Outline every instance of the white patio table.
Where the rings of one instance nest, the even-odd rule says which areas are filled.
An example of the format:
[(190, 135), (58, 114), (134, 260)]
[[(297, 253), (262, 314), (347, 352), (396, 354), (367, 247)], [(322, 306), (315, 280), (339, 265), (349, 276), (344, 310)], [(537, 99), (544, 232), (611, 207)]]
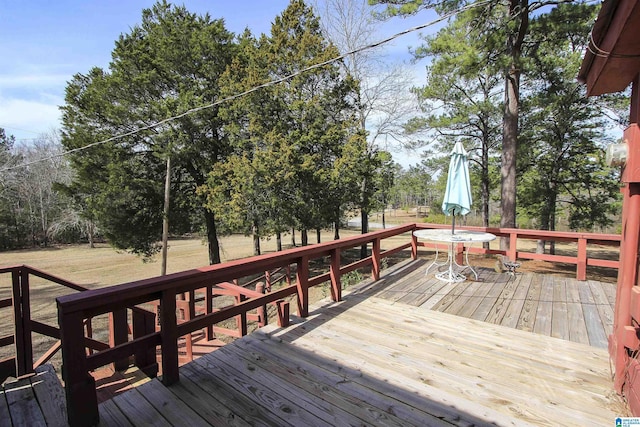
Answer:
[[(460, 274), (468, 268), (474, 275), (476, 280), (478, 280), (478, 275), (475, 269), (469, 263), (468, 256), (469, 248), (475, 243), (479, 243), (488, 242), (496, 239), (495, 235), (490, 233), (464, 230), (457, 230), (452, 234), (451, 229), (424, 229), (414, 231), (413, 235), (420, 239), (424, 239), (438, 243), (448, 243), (447, 260), (443, 262), (439, 262), (439, 250), (437, 244), (435, 259), (426, 269), (425, 274), (429, 272), (432, 267), (447, 266), (447, 270), (436, 274), (435, 277), (440, 280), (448, 282), (462, 282), (466, 280), (466, 275)], [(462, 243), (464, 247), (463, 265), (458, 264), (454, 255), (454, 245)]]

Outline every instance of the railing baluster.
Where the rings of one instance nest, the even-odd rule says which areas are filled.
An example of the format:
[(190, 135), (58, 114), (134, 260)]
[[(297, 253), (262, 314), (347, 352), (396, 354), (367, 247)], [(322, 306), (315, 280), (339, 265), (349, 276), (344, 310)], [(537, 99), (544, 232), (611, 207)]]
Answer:
[[(109, 336), (109, 342), (111, 347), (128, 342), (128, 326), (126, 309), (124, 309), (115, 310), (109, 314), (110, 331)], [(124, 370), (128, 367), (129, 363), (128, 359), (122, 359), (113, 362), (113, 369), (116, 371)]]
[(308, 317), (308, 290), (309, 268), (309, 255), (304, 255), (298, 259), (296, 273), (297, 291), (298, 313), (300, 317)]
[(14, 317), (14, 337), (16, 356), (16, 375), (19, 376), (26, 374), (26, 364), (24, 356), (25, 349), (24, 334), (23, 313), (22, 311), (23, 307), (21, 293), (21, 270), (16, 269), (12, 271), (12, 293)]
[[(207, 285), (205, 293), (205, 314), (209, 314), (213, 312), (213, 294), (212, 285)], [(215, 336), (213, 329), (213, 325), (210, 325), (205, 328), (206, 340), (208, 341), (213, 340)]]
[(332, 300), (337, 302), (342, 300), (341, 287), (341, 275), (340, 271), (341, 257), (341, 252), (340, 248), (335, 248), (331, 253), (330, 275), (331, 281), (331, 294)]
[(372, 256), (372, 276), (373, 280), (379, 280), (380, 276), (381, 262), (381, 239), (376, 237), (373, 241)]
[[(145, 310), (134, 308), (132, 311), (132, 331), (133, 339), (135, 339), (155, 332), (156, 318), (155, 314)], [(157, 376), (158, 370), (155, 347), (144, 350), (139, 350), (134, 354), (135, 365), (148, 376), (153, 378)]]
[(21, 278), (20, 283), (22, 320), (23, 346), (24, 354), (23, 356), (25, 369), (25, 373), (34, 373), (33, 362), (33, 355), (32, 332), (31, 322), (30, 301), (30, 294), (29, 285), (30, 281), (29, 272), (27, 269), (22, 269), (20, 274)]

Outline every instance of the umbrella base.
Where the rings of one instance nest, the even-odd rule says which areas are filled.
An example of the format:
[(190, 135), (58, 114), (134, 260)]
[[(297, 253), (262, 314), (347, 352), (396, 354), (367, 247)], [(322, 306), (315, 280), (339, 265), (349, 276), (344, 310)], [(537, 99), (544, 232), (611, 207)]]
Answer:
[(463, 282), (467, 280), (466, 276), (456, 272), (451, 268), (446, 271), (436, 274), (435, 277), (439, 280), (447, 282), (455, 283), (459, 283)]

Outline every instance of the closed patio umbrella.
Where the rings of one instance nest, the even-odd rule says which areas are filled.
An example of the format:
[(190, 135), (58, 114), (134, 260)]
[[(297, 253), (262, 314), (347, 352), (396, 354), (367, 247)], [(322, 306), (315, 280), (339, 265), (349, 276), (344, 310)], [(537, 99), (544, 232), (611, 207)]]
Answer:
[(459, 140), (455, 145), (451, 155), (446, 188), (442, 208), (445, 215), (452, 215), (452, 234), (454, 234), (455, 228), (455, 215), (465, 215), (470, 212), (472, 201), (467, 154), (462, 144)]

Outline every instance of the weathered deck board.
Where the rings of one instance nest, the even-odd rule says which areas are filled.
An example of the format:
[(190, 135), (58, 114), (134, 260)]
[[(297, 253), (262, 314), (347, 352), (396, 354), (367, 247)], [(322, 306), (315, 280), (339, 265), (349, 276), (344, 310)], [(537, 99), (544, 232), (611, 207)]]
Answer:
[[(6, 398), (11, 418), (7, 420), (2, 420), (3, 425), (36, 426), (46, 427), (47, 424), (42, 411), (39, 406), (30, 382), (28, 377), (14, 382), (7, 383), (3, 386), (4, 390), (4, 397)], [(3, 424), (8, 420), (9, 424)]]
[[(293, 324), (285, 329), (271, 325), (182, 367), (180, 383), (160, 391), (150, 392), (151, 388), (164, 388), (157, 379), (144, 385), (145, 390), (126, 392), (120, 396), (123, 401), (132, 393), (138, 394), (128, 401), (140, 404), (136, 410), (117, 404), (129, 420), (154, 418), (149, 414), (139, 414), (140, 408), (151, 411), (171, 425), (177, 425), (175, 414), (184, 405), (211, 425), (415, 425), (502, 425), (506, 426), (607, 425), (625, 409), (612, 389), (606, 350), (564, 340), (356, 293), (347, 293), (343, 302), (326, 304), (323, 308), (312, 310), (308, 319), (294, 318)], [(165, 404), (139, 403), (138, 398)], [(100, 425), (113, 425), (104, 418)]]
[(51, 427), (62, 427), (67, 425), (67, 416), (65, 400), (65, 392), (61, 384), (52, 365), (46, 364), (35, 369), (36, 375), (29, 378), (33, 390), (48, 426)]

